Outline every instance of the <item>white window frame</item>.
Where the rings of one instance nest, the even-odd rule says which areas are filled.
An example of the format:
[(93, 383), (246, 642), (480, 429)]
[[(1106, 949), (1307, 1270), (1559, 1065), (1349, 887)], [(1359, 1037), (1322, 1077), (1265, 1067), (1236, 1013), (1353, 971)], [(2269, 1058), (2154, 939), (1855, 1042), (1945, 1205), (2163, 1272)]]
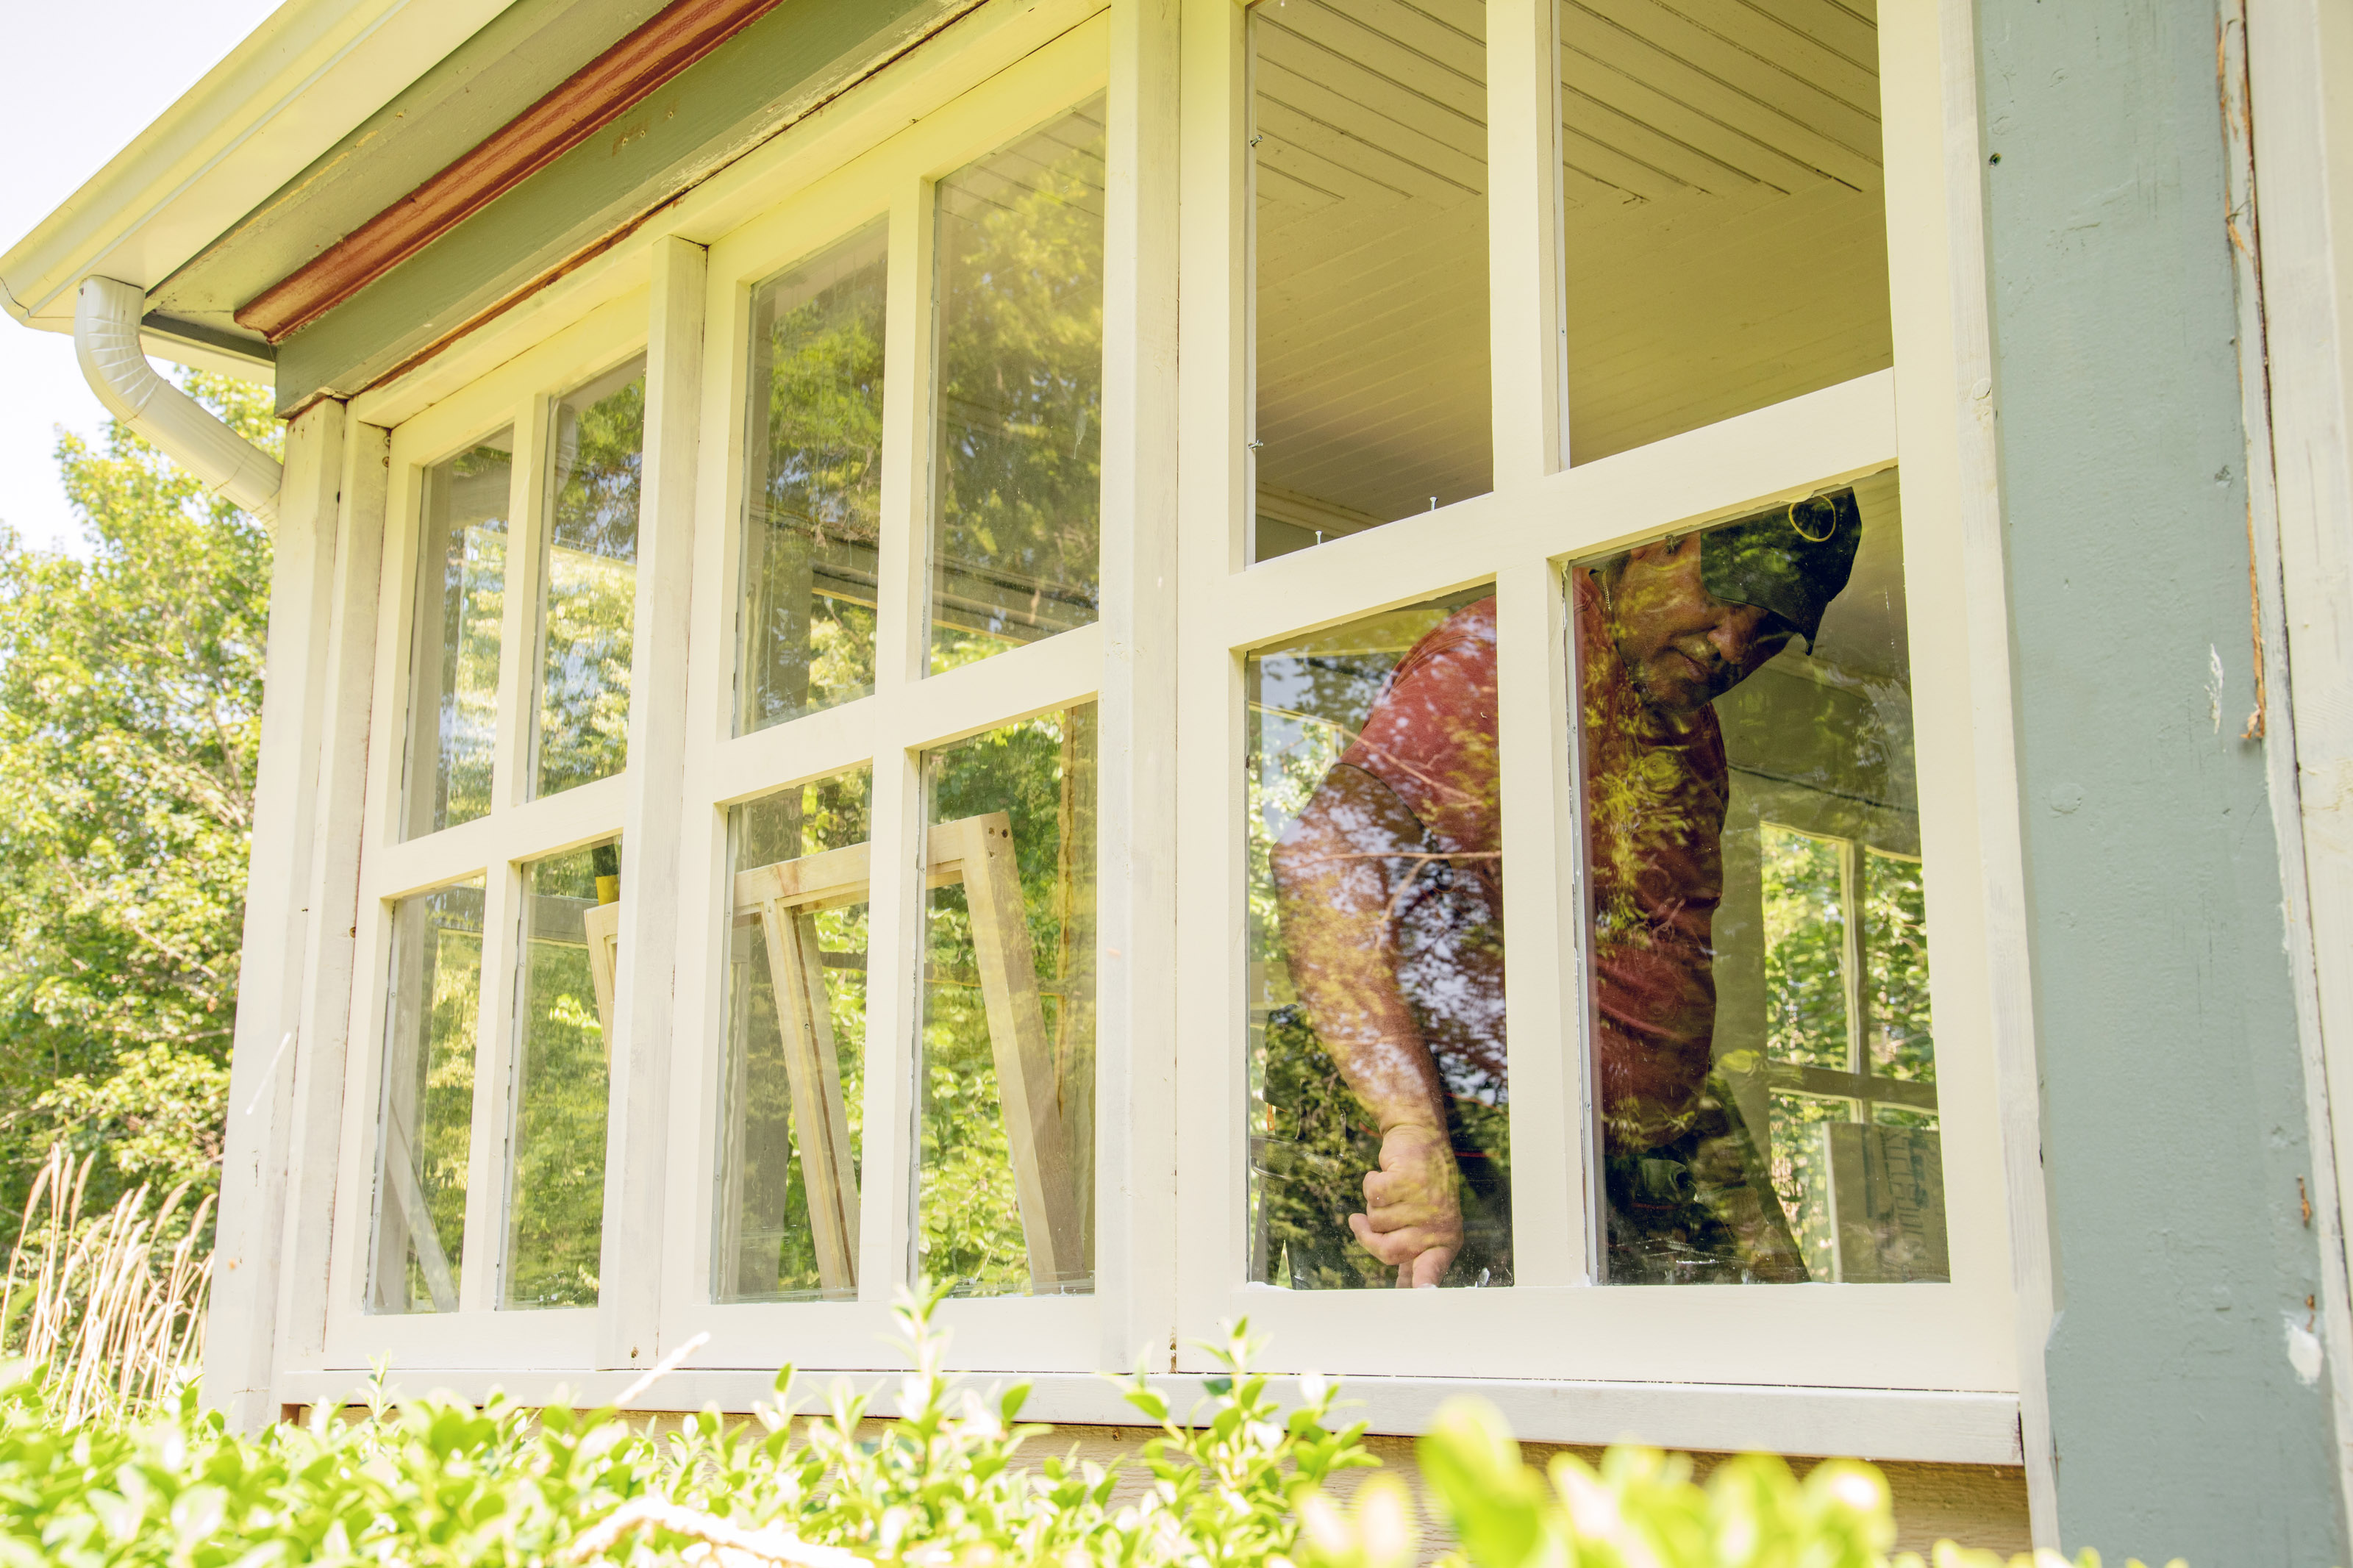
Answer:
[[(501, 319), (352, 404), (346, 538), (385, 519), (380, 581), (355, 559), (344, 624), (376, 623), (373, 676), (345, 675), (336, 712), (375, 691), (351, 986), (305, 1013), (322, 1043), (348, 1031), (340, 1119), (294, 1141), (334, 1172), (332, 1268), (290, 1285), (280, 1395), (327, 1398), (378, 1356), (473, 1389), (595, 1397), (707, 1332), (665, 1403), (749, 1405), (774, 1367), (891, 1369), (887, 1310), (909, 1253), (922, 751), (1033, 714), (1100, 698), (1097, 1293), (947, 1302), (958, 1366), (1036, 1373), (1041, 1415), (1120, 1421), (1100, 1370), (1208, 1371), (1196, 1342), (1235, 1315), (1272, 1334), (1267, 1364), (1349, 1373), (1387, 1430), (1409, 1428), (1453, 1388), (1478, 1387), (1535, 1435), (1950, 1459), (2017, 1461), (2021, 1348), (2037, 1338), (2011, 1288), (2041, 1268), (2031, 1076), (2011, 784), (1979, 263), (1968, 248), (1978, 184), (1967, 10), (1955, 0), (1883, 0), (1880, 30), (1895, 369), (1567, 469), (1551, 0), (1489, 0), (1489, 199), (1494, 492), (1250, 568), (1247, 60), (1237, 0), (995, 0), (723, 170)], [(1953, 1284), (1604, 1289), (1591, 1284), (1575, 877), (1580, 821), (1570, 781), (1563, 562), (1890, 466), (1900, 455)], [(1501, 1291), (1298, 1292), (1243, 1284), (1242, 657), (1303, 632), (1485, 581), (1499, 596), (1504, 814), (1515, 873), (1510, 928), (1518, 1286)], [(391, 898), (487, 870), (483, 1074), (501, 1102), (478, 1107), (472, 1202), (498, 1194), (512, 1015), (514, 863), (621, 832), (626, 863), (602, 1303), (596, 1311), (491, 1312), (474, 1252), (501, 1233), (469, 1215), (468, 1308), (445, 1319), (362, 1315)], [(932, 182), (1102, 89), (1110, 83), (1101, 623), (940, 677), (926, 676)], [(641, 347), (650, 360), (629, 772), (537, 803), (520, 801), (523, 659), (502, 660), (501, 806), (488, 819), (396, 843), (419, 468), (513, 417), (524, 539), (535, 542), (544, 400)], [(876, 859), (871, 974), (860, 1296), (852, 1302), (713, 1304), (709, 1284), (723, 1039), (727, 807), (871, 761)], [(887, 214), (889, 273), (878, 679), (873, 696), (739, 738), (731, 734), (750, 286)], [(389, 495), (364, 482), (374, 426), (392, 426)]]
[[(1954, 430), (1932, 416), (1950, 405), (1954, 335), (1936, 318), (1952, 307), (1903, 275), (1944, 277), (1950, 260), (1903, 229), (1895, 190), (1941, 195), (1947, 175), (1941, 119), (1887, 117), (1885, 141), (1896, 367), (1575, 468), (1565, 466), (1561, 319), (1556, 13), (1553, 0), (1489, 0), (1488, 19), (1493, 493), (1249, 566), (1250, 426), (1247, 18), (1233, 4), (1186, 5), (1180, 721), (1180, 1007), (1179, 1344), (1197, 1344), (1236, 1316), (1270, 1333), (1270, 1367), (1391, 1376), (2003, 1391), (2018, 1388), (2015, 1317), (1981, 889), (1977, 884), (1972, 631), (1962, 580)], [(1952, 1283), (1890, 1285), (1598, 1287), (1585, 1055), (1578, 873), (1581, 808), (1572, 787), (1565, 564), (1893, 467), (1904, 456), (1905, 564)], [(1497, 594), (1502, 808), (1512, 905), (1506, 926), (1516, 1284), (1492, 1290), (1303, 1291), (1245, 1283), (1248, 1125), (1245, 1065), (1244, 660), (1250, 650), (1483, 583)], [(1886, 0), (1881, 10), (1883, 104), (1940, 100), (1934, 9), (1915, 0)], [(1211, 1369), (1197, 1348), (1178, 1352), (1178, 1368)]]
[[(632, 289), (392, 432), (374, 689), (366, 785), (344, 1116), (325, 1344), (328, 1364), (457, 1367), (588, 1365), (594, 1352), (596, 1309), (500, 1310), (505, 1248), (522, 864), (620, 834), (631, 772), (531, 799), (546, 483), (546, 447), (555, 402), (572, 389), (647, 351), (648, 293)], [(364, 1310), (375, 1215), (378, 1132), (396, 900), (477, 878), (484, 884), (484, 935), (464, 1241), (456, 1313), (384, 1314)], [(424, 473), (482, 437), (511, 425), (514, 435), (490, 812), (470, 821), (411, 837), (404, 836)]]
[[(927, 675), (933, 488), (934, 194), (937, 181), (1104, 90), (1109, 25), (1100, 16), (1070, 31), (714, 244), (710, 252), (692, 621), (676, 990), (661, 1321), (665, 1344), (709, 1332), (697, 1364), (759, 1368), (791, 1355), (797, 1365), (881, 1369), (898, 1364), (889, 1311), (906, 1277), (918, 1195), (912, 1142), (923, 917), (922, 753), (1015, 721), (1096, 700), (1103, 675), (1103, 628), (1091, 624), (956, 669)], [(733, 917), (727, 824), (731, 805), (871, 764), (867, 1041), (857, 1300), (718, 1303), (712, 1299), (714, 1192), (721, 1151), (728, 934)], [(871, 695), (742, 735), (733, 734), (752, 292), (762, 282), (881, 218), (888, 223), (875, 689)], [(944, 1307), (963, 1365), (1079, 1373), (1097, 1365), (1094, 1297), (965, 1299)]]

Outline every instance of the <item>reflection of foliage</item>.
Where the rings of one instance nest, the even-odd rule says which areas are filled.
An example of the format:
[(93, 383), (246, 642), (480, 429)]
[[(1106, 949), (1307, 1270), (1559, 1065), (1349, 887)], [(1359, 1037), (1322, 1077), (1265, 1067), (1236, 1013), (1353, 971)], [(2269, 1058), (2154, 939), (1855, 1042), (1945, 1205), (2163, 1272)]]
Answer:
[[(384, 1158), (388, 1161), (406, 1152), (454, 1284), (459, 1274), (467, 1205), (482, 961), (483, 889), (478, 881), (401, 900), (396, 910), (394, 1034), (386, 1058)], [(428, 1312), (435, 1306), (418, 1250), (394, 1184), (388, 1178), (378, 1190), (378, 1224), (398, 1227), (409, 1238), (397, 1263), (400, 1282), (380, 1281), (377, 1293), (384, 1310)]]
[[(823, 1292), (797, 1146), (783, 1037), (763, 930), (755, 918), (735, 925), (730, 943), (728, 1058), (730, 1068), (723, 1242), (714, 1287), (722, 1300), (807, 1299)], [(739, 871), (868, 841), (871, 770), (860, 768), (744, 804), (733, 812), (733, 869)], [(821, 911), (815, 915), (853, 1169), (862, 1159), (863, 1068), (865, 1055), (867, 906), (862, 902)]]
[(765, 286), (754, 295), (747, 464), (741, 730), (748, 731), (865, 694), (872, 689), (886, 269), (883, 230), (879, 224)]
[(599, 1287), (609, 1071), (582, 918), (596, 902), (594, 849), (584, 849), (531, 863), (523, 875), (528, 920), (515, 1089), (504, 1305), (511, 1306), (594, 1306)]
[(1845, 984), (1845, 905), (1839, 846), (1768, 823), (1760, 826), (1765, 941), (1765, 978), (1768, 1050), (1775, 1060), (1847, 1069), (1849, 1024)]
[[(994, 730), (925, 757), (929, 822), (939, 823), (999, 811), (1008, 813), (1047, 1034), (1054, 1045), (1069, 1147), (1064, 1152), (1083, 1203), (1092, 1187), (1093, 1052), (1094, 710), (1091, 705)], [(1020, 1293), (1032, 1284), (999, 1102), (994, 1055), (973, 949), (968, 902), (963, 886), (949, 886), (929, 893), (922, 1058), (920, 1252), (922, 1271), (964, 1294)]]
[(642, 374), (584, 409), (565, 401), (556, 412), (557, 479), (551, 501), (545, 591), (538, 768), (538, 792), (549, 794), (618, 773), (625, 766), (644, 411), (645, 382)]
[(1095, 620), (1098, 610), (1104, 135), (1100, 100), (939, 184), (938, 501), (935, 538), (934, 668), (973, 655), (970, 633), (984, 636), (983, 654)]
[[(1765, 823), (1760, 827), (1766, 944), (1765, 977), (1769, 1052), (1776, 1060), (1847, 1070), (1850, 1066), (1845, 927), (1850, 894), (1843, 879), (1861, 874), (1862, 994), (1868, 1050), (1862, 1070), (1896, 1079), (1934, 1081), (1934, 1050), (1929, 1018), (1924, 889), (1918, 861), (1856, 844), (1850, 864), (1841, 864), (1848, 846)], [(1821, 1126), (1855, 1118), (1854, 1101), (1774, 1092), (1771, 1180), (1816, 1279), (1831, 1279), (1830, 1174)], [(1881, 1105), (1873, 1118), (1883, 1123), (1935, 1129), (1936, 1114)]]
[(1256, 1219), (1261, 1232), (1263, 1281), (1306, 1289), (1379, 1288), (1393, 1283), (1395, 1274), (1355, 1242), (1347, 1215), (1363, 1210), (1363, 1176), (1378, 1165), (1380, 1140), (1370, 1115), (1339, 1075), (1295, 1005), (1274, 1009), (1263, 1027), (1261, 1109), (1252, 1133)]
[(427, 1205), (454, 1267), (462, 1246), (470, 1162), (482, 952), (480, 930), (452, 930), (436, 925), (431, 931), (435, 952), (431, 980), (430, 1040), (424, 1080), (417, 1149)]
[(436, 773), (428, 795), (420, 777), (410, 784), (418, 816), (412, 830), (429, 831), (478, 818), (490, 810), (504, 594), (512, 455), (501, 447), (486, 444), (429, 469), (427, 479), (427, 527), (419, 598), (418, 679), (421, 688), (438, 691)]
[(1250, 763), (1246, 828), (1250, 956), (1253, 963), (1280, 964), (1283, 956), (1271, 856), (1282, 837), (1311, 801), (1329, 770), (1351, 743), (1403, 648), (1368, 656), (1301, 657), (1277, 653), (1251, 659), (1249, 672), (1254, 690), (1247, 719)]
[(1822, 1125), (1851, 1119), (1850, 1102), (1778, 1092), (1770, 1095), (1772, 1131), (1771, 1184), (1786, 1213), (1812, 1278), (1826, 1281), (1833, 1279), (1828, 1166)]
[(1934, 1048), (1930, 1017), (1925, 889), (1920, 861), (1866, 849), (1863, 943), (1872, 1070), (1903, 1079), (1935, 1079)]

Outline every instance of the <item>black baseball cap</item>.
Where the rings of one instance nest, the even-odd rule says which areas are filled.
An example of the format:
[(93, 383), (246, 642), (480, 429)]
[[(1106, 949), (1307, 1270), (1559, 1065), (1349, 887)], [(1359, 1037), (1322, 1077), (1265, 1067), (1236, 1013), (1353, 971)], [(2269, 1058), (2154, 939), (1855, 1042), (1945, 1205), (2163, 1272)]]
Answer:
[(1792, 625), (1812, 645), (1826, 608), (1849, 582), (1861, 535), (1862, 521), (1852, 486), (1771, 508), (1703, 533), (1701, 583), (1717, 600), (1765, 608)]

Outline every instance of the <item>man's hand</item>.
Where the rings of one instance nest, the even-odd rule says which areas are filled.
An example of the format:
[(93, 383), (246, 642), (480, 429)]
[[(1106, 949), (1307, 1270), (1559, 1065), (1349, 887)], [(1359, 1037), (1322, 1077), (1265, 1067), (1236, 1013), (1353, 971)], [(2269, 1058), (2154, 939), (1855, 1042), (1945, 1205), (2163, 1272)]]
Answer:
[(1457, 1170), (1445, 1131), (1422, 1122), (1405, 1122), (1390, 1127), (1383, 1136), (1379, 1170), (1366, 1174), (1364, 1184), (1367, 1212), (1350, 1215), (1348, 1223), (1360, 1243), (1379, 1261), (1397, 1268), (1398, 1288), (1426, 1288), (1437, 1286), (1463, 1244), (1463, 1230), (1457, 1189)]

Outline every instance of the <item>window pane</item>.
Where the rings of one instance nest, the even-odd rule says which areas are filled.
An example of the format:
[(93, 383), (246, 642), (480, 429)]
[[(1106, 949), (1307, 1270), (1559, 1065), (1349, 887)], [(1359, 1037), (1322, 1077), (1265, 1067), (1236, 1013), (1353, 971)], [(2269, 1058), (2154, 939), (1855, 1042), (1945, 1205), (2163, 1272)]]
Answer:
[(873, 681), (886, 269), (886, 225), (879, 222), (753, 291), (746, 432), (737, 731), (746, 732), (870, 694)]
[(609, 1028), (620, 880), (619, 846), (607, 843), (523, 864), (523, 924), (518, 974), (503, 1308), (594, 1306), (599, 1290), (610, 1055)]
[(1513, 1283), (1495, 700), (1495, 599), (1481, 590), (1369, 617), (1250, 658), (1247, 667), (1251, 1280), (1303, 1289)]
[(729, 951), (726, 1081), (713, 1289), (720, 1301), (856, 1299), (867, 982), (870, 769), (861, 768), (735, 806), (730, 813), (732, 932)]
[(379, 1131), (373, 1258), (368, 1310), (377, 1313), (449, 1312), (457, 1310), (467, 1202), (482, 961), (483, 883), (478, 879), (399, 900), (394, 905), (392, 956)]
[(1573, 461), (1585, 462), (1887, 367), (1892, 358), (1874, 12), (1872, 0), (1789, 0), (1768, 9), (1740, 0), (1565, 0), (1560, 8), (1567, 395)]
[(424, 473), (407, 763), (408, 833), (413, 836), (480, 817), (491, 806), (512, 473), (512, 432), (508, 430)]
[(619, 773), (625, 767), (646, 384), (642, 359), (619, 368), (557, 402), (554, 409), (539, 622), (542, 654), (538, 706), (536, 793), (544, 795)]
[(1411, 6), (1374, 0), (1265, 0), (1250, 11), (1255, 151), (1256, 559), (1262, 560), (1489, 491), (1493, 487), (1488, 297), (1484, 0), (1427, 0)]
[(1099, 611), (1099, 500), (1103, 289), (1104, 110), (1102, 98), (942, 180), (937, 188), (938, 447), (932, 552), (933, 593), (930, 669), (948, 669), (1096, 620)]
[(1095, 1007), (1095, 708), (1091, 704), (1005, 727), (924, 756), (929, 894), (918, 1079), (920, 1128), (917, 1272), (963, 1295), (1082, 1293), (1092, 1290)]
[(1898, 488), (1894, 472), (1573, 569), (1582, 713), (1580, 759), (1588, 820), (1591, 1022), (1610, 1280), (1622, 1283), (1943, 1279), (1947, 1273), (1919, 843)]

